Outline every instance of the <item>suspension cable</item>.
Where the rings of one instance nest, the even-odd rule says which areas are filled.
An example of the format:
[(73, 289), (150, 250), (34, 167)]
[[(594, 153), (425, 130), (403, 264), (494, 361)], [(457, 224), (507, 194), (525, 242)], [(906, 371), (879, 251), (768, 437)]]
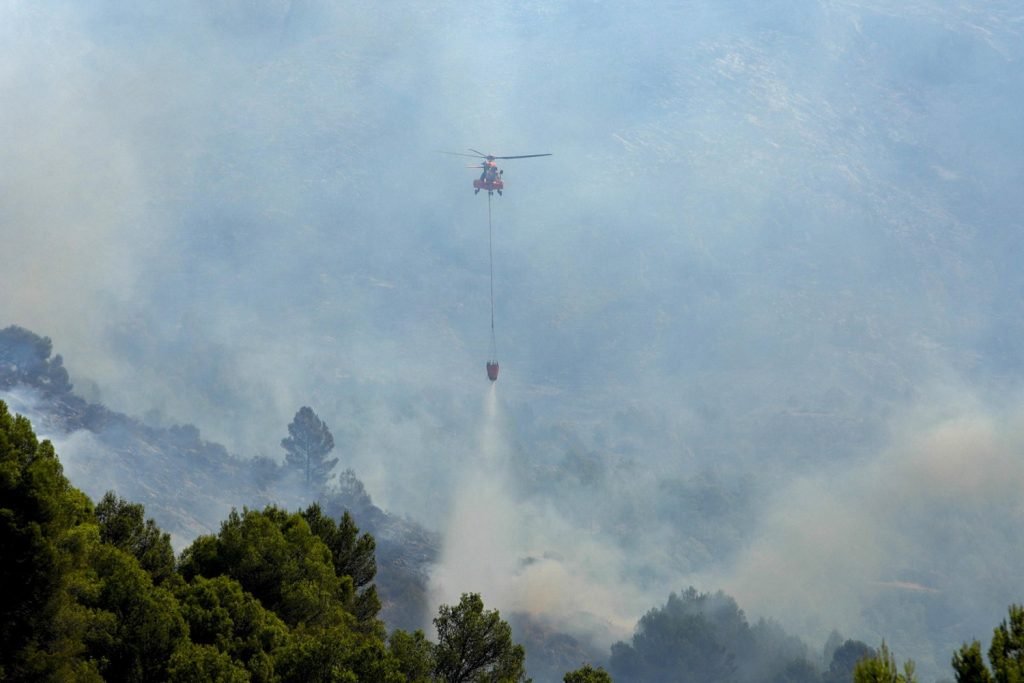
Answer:
[(496, 345), (494, 303), (494, 280), (493, 257), (493, 233), (491, 211), (492, 197), (490, 191), (488, 194), (488, 219), (489, 241), (490, 271), (490, 292), (491, 314), (491, 360), (496, 361), (497, 359)]

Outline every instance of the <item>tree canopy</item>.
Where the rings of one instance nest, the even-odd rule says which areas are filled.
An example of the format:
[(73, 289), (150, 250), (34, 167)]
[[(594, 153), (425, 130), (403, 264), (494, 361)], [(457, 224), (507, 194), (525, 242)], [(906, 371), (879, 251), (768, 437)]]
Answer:
[(630, 643), (620, 642), (612, 646), (609, 668), (615, 679), (645, 682), (672, 680), (704, 683), (773, 680), (805, 681), (810, 671), (817, 680), (817, 673), (806, 659), (806, 648), (771, 622), (760, 621), (752, 627), (734, 600), (723, 593), (701, 593), (692, 587), (680, 594), (671, 593), (664, 607), (651, 610), (640, 619)]
[(433, 621), (438, 634), (438, 642), (435, 651), (435, 676), (446, 683), (461, 683), (481, 681), (497, 681), (512, 683), (525, 680), (525, 650), (519, 645), (513, 644), (510, 626), (502, 620), (497, 610), (485, 610), (481, 595), (474, 593), (462, 594), (459, 604), (455, 606), (443, 605), (439, 608), (439, 614)]
[(59, 354), (52, 357), (52, 340), (48, 337), (42, 337), (26, 329), (16, 326), (10, 326), (0, 331), (0, 366), (4, 371), (0, 380), (0, 388), (20, 383), (26, 383), (50, 394), (70, 392), (72, 388), (67, 370), (63, 367), (63, 359)]
[(380, 608), (380, 602), (373, 581), (376, 574), (375, 541), (371, 534), (361, 534), (350, 513), (345, 510), (339, 523), (324, 514), (319, 504), (315, 503), (301, 513), (313, 532), (328, 547), (337, 574), (352, 578), (353, 590), (346, 608), (355, 615), (359, 623), (368, 624), (375, 621)]
[(174, 552), (170, 542), (170, 535), (160, 531), (153, 519), (144, 519), (144, 508), (141, 504), (131, 503), (119, 497), (112, 492), (107, 492), (94, 509), (100, 530), (100, 540), (116, 547), (134, 556), (143, 568), (150, 573), (156, 583), (160, 583), (175, 576), (175, 561)]
[(580, 668), (571, 672), (566, 673), (563, 679), (563, 683), (612, 683), (612, 678), (603, 668), (599, 667), (595, 668), (588, 664)]
[(485, 611), (479, 595), (465, 596), (458, 606), (441, 606), (435, 623), (441, 636), (435, 645), (422, 633), (396, 630), (386, 637), (373, 582), (376, 571), (374, 538), (360, 531), (348, 512), (334, 521), (316, 504), (297, 514), (275, 507), (230, 512), (217, 534), (198, 537), (176, 563), (167, 537), (140, 506), (108, 492), (96, 506), (68, 482), (51, 443), (38, 441), (27, 418), (10, 415), (4, 402), (0, 404), (0, 582), (19, 589), (0, 591), (0, 680), (11, 680), (304, 682), (309, 681), (522, 681), (525, 677), (523, 648), (512, 643), (510, 628), (495, 611)]
[(991, 665), (991, 673), (984, 662), (979, 641), (975, 640), (970, 644), (964, 644), (953, 656), (952, 663), (956, 676), (957, 683), (1024, 683), (1024, 606), (1013, 604), (1008, 607), (1008, 616), (994, 630), (992, 639), (988, 652), (988, 658)]
[(853, 672), (853, 683), (916, 683), (915, 666), (913, 660), (908, 660), (901, 669), (897, 666), (895, 658), (883, 640), (877, 653), (862, 659), (856, 663)]
[(822, 678), (823, 683), (850, 683), (857, 663), (867, 658), (876, 657), (876, 652), (865, 643), (855, 640), (845, 640), (833, 653), (828, 669), (823, 673)]

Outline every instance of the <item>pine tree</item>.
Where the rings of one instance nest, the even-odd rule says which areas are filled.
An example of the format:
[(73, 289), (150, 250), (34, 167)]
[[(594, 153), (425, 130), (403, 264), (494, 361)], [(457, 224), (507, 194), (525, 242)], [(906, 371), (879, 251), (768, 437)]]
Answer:
[(463, 594), (457, 606), (441, 605), (438, 615), (433, 621), (438, 634), (438, 642), (435, 648), (435, 677), (445, 683), (465, 683), (484, 680), (517, 683), (525, 680), (525, 649), (513, 643), (510, 625), (502, 620), (497, 610), (486, 611), (479, 593)]
[(588, 664), (578, 669), (567, 673), (563, 677), (563, 683), (612, 683), (612, 678), (603, 668), (599, 667), (595, 668)]
[(998, 683), (1021, 683), (1024, 679), (1024, 606), (1013, 604), (1009, 606), (1009, 616), (994, 631), (988, 655), (992, 666), (994, 680)]
[(964, 644), (954, 655), (952, 661), (957, 683), (1024, 683), (1024, 606), (1010, 604), (1008, 617), (994, 631), (988, 654), (991, 665), (991, 674), (982, 657), (980, 642), (976, 640), (969, 644)]
[(952, 661), (957, 683), (991, 683), (992, 678), (985, 664), (981, 650), (980, 641), (975, 640), (969, 645), (965, 644), (955, 653)]
[(281, 445), (286, 451), (286, 465), (303, 471), (305, 484), (311, 488), (324, 484), (334, 466), (338, 463), (338, 458), (327, 460), (327, 456), (334, 447), (334, 439), (326, 424), (308, 407), (302, 407), (288, 426), (289, 436), (281, 441)]
[(916, 683), (915, 668), (912, 660), (906, 661), (901, 672), (891, 651), (883, 640), (878, 653), (874, 656), (860, 660), (856, 665), (853, 672), (853, 683)]
[(331, 552), (333, 564), (338, 575), (351, 577), (353, 592), (345, 608), (355, 615), (359, 623), (367, 628), (374, 628), (381, 605), (373, 581), (377, 571), (375, 555), (376, 543), (372, 535), (365, 533), (361, 534), (350, 513), (346, 510), (338, 523), (324, 514), (319, 504), (315, 503), (300, 513), (308, 523), (311, 531), (325, 543)]

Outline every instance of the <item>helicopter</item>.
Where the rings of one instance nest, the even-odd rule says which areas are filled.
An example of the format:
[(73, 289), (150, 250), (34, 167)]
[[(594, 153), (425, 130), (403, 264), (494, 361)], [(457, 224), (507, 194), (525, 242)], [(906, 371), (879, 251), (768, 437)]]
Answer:
[(484, 153), (472, 148), (468, 148), (473, 154), (450, 152), (441, 152), (447, 154), (478, 158), (482, 160), (479, 165), (467, 166), (471, 168), (481, 168), (482, 172), (479, 178), (473, 181), (474, 194), (478, 194), (483, 189), (488, 191), (488, 195), (492, 195), (496, 191), (500, 197), (504, 189), (503, 172), (496, 164), (496, 160), (518, 159), (551, 156), (551, 153), (508, 156), (498, 156)]

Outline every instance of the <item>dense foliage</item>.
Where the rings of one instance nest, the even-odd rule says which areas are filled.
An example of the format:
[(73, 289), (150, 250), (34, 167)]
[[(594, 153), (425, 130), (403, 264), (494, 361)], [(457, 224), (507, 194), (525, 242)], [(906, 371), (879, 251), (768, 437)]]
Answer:
[(51, 358), (52, 342), (49, 337), (41, 337), (23, 328), (16, 326), (10, 326), (0, 330), (0, 366), (4, 371), (0, 376), (0, 389), (12, 387), (20, 383), (32, 385), (47, 393), (57, 393), (70, 391), (72, 387), (67, 370), (63, 367), (63, 359), (59, 353)]
[(566, 673), (563, 679), (563, 683), (612, 683), (611, 677), (603, 668), (599, 667), (595, 668), (588, 664), (574, 671)]
[(991, 674), (982, 657), (980, 643), (976, 640), (969, 644), (964, 644), (953, 657), (952, 664), (956, 674), (957, 683), (1019, 683), (1024, 681), (1024, 605), (1010, 605), (1008, 617), (995, 628), (988, 654), (991, 665)]
[(438, 617), (433, 620), (438, 633), (438, 644), (435, 650), (435, 671), (441, 680), (447, 683), (467, 683), (475, 681), (497, 681), (516, 683), (525, 679), (525, 650), (520, 646), (513, 644), (510, 626), (501, 619), (497, 610), (487, 611), (480, 596), (476, 594), (464, 594), (457, 606), (441, 606)]
[(912, 660), (908, 660), (901, 669), (897, 666), (895, 658), (883, 640), (878, 652), (857, 662), (853, 672), (853, 683), (918, 683), (915, 674), (915, 666)]
[(512, 642), (510, 629), (496, 611), (486, 611), (479, 595), (464, 595), (458, 606), (441, 606), (437, 620), (439, 644), (432, 644), (421, 631), (386, 634), (373, 581), (376, 573), (373, 536), (360, 532), (349, 513), (334, 521), (316, 504), (296, 514), (271, 505), (261, 510), (232, 511), (217, 534), (198, 537), (176, 561), (167, 535), (145, 516), (143, 507), (108, 493), (97, 505), (68, 482), (51, 443), (38, 441), (27, 418), (12, 415), (0, 400), (0, 557), (0, 583), (20, 588), (0, 593), (0, 680), (157, 681), (524, 681), (524, 649)]
[(630, 644), (620, 642), (613, 646), (610, 663), (611, 675), (620, 680), (643, 682), (665, 681), (724, 682), (788, 681), (794, 683), (818, 683), (822, 678), (807, 658), (806, 646), (785, 634), (779, 627), (763, 620), (751, 626), (733, 599), (721, 593), (713, 594), (700, 593), (691, 588), (681, 594), (671, 594), (665, 606), (648, 612), (640, 621)]

